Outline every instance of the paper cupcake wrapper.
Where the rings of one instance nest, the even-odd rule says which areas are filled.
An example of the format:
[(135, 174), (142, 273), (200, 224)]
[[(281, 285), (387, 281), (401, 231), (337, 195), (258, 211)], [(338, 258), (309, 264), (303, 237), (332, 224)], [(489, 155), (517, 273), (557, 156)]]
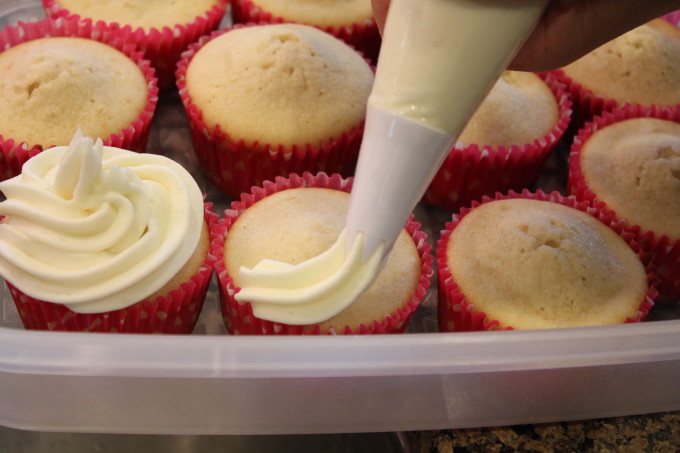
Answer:
[(211, 252), (217, 259), (215, 266), (218, 282), (222, 315), (226, 327), (231, 334), (250, 335), (314, 335), (337, 334), (377, 334), (400, 333), (405, 330), (412, 315), (424, 298), (434, 272), (432, 267), (433, 259), (430, 253), (431, 246), (426, 242), (426, 234), (420, 230), (420, 224), (410, 219), (405, 227), (416, 245), (421, 259), (421, 276), (416, 289), (407, 302), (399, 309), (381, 319), (374, 320), (369, 323), (361, 324), (358, 329), (353, 329), (349, 326), (337, 326), (323, 332), (318, 325), (290, 325), (263, 320), (253, 316), (251, 303), (239, 303), (234, 297), (240, 289), (235, 286), (233, 280), (225, 266), (223, 253), (225, 238), (233, 224), (242, 212), (258, 201), (274, 193), (293, 188), (304, 187), (318, 187), (351, 192), (352, 178), (344, 179), (338, 174), (331, 175), (306, 173), (301, 176), (293, 174), (288, 178), (278, 177), (272, 182), (267, 182), (261, 187), (254, 187), (250, 193), (242, 195), (240, 201), (235, 201), (215, 226), (211, 235)]
[(202, 36), (218, 28), (228, 6), (229, 0), (221, 0), (209, 10), (198, 16), (192, 22), (159, 29), (153, 28), (147, 31), (142, 28), (133, 29), (130, 25), (126, 25), (115, 22), (94, 21), (71, 11), (61, 6), (57, 0), (43, 0), (43, 6), (47, 17), (73, 19), (89, 27), (94, 27), (107, 33), (120, 37), (129, 43), (133, 44), (144, 53), (146, 59), (150, 60), (152, 65), (155, 69), (159, 87), (164, 91), (174, 89), (176, 64), (182, 53), (189, 44), (197, 41)]
[[(105, 145), (141, 152), (145, 152), (153, 116), (158, 100), (158, 89), (154, 71), (150, 64), (136, 48), (122, 39), (109, 33), (101, 26), (86, 25), (72, 19), (60, 19), (54, 20), (46, 19), (41, 21), (29, 23), (19, 23), (15, 26), (8, 26), (0, 32), (0, 49), (7, 49), (25, 42), (46, 37), (78, 37), (96, 40), (116, 48), (132, 60), (140, 69), (144, 75), (148, 89), (148, 96), (145, 106), (135, 120), (128, 126), (122, 130), (112, 134), (108, 137), (102, 137)], [(15, 141), (12, 137), (0, 135), (0, 148), (2, 152), (0, 156), (0, 180), (8, 179), (21, 173), (21, 167), (29, 158), (54, 145), (50, 143), (33, 144)]]
[(480, 146), (476, 144), (465, 146), (458, 142), (448, 155), (423, 196), (423, 202), (445, 209), (455, 211), (464, 206), (468, 206), (472, 200), (480, 200), (483, 195), (491, 196), (497, 192), (516, 191), (532, 187), (538, 178), (550, 153), (562, 137), (570, 122), (572, 103), (564, 85), (558, 81), (550, 74), (539, 74), (553, 93), (557, 102), (559, 113), (558, 120), (554, 128), (544, 136), (537, 138), (534, 142), (521, 145), (503, 146)]
[(680, 28), (680, 10), (673, 12), (666, 15), (662, 17), (663, 19)]
[[(673, 107), (649, 107), (628, 105), (596, 117), (578, 132), (571, 147), (569, 160), (568, 193), (575, 196), (579, 200), (583, 200), (601, 205), (601, 209), (610, 211), (613, 216), (619, 217), (614, 211), (601, 200), (597, 196), (590, 188), (581, 169), (580, 158), (583, 145), (596, 131), (615, 123), (634, 118), (647, 117), (663, 119), (680, 123), (680, 105)], [(658, 301), (670, 301), (677, 302), (680, 298), (680, 238), (672, 240), (666, 236), (661, 236), (638, 225), (627, 225), (636, 231), (645, 250), (653, 256), (654, 262), (661, 280), (658, 287), (660, 295)], [(626, 219), (620, 218), (621, 222), (627, 223)]]
[[(88, 314), (76, 313), (64, 305), (40, 300), (28, 296), (10, 283), (6, 282), (14, 301), (20, 317), (26, 329), (39, 330), (114, 333), (137, 333), (190, 334), (195, 326), (204, 302), (212, 276), (216, 259), (208, 250), (205, 260), (197, 273), (165, 296), (141, 301), (125, 308), (109, 312)], [(210, 230), (217, 222), (219, 216), (211, 211), (212, 204), (206, 202), (204, 212), (204, 219)]]
[(248, 24), (215, 32), (189, 47), (178, 64), (177, 81), (180, 96), (188, 118), (193, 143), (198, 162), (212, 184), (216, 186), (232, 199), (237, 199), (243, 193), (248, 193), (253, 186), (258, 186), (279, 176), (287, 176), (292, 173), (299, 174), (306, 172), (314, 173), (323, 172), (330, 174), (337, 173), (346, 177), (353, 175), (356, 164), (363, 135), (363, 122), (338, 137), (330, 137), (320, 145), (286, 146), (256, 142), (250, 145), (241, 140), (234, 140), (230, 138), (227, 131), (222, 131), (219, 127), (209, 128), (202, 118), (202, 112), (193, 102), (186, 86), (186, 70), (194, 55), (208, 42), (234, 29), (256, 24)]
[(452, 221), (447, 223), (437, 243), (436, 260), (438, 271), (438, 311), (439, 331), (444, 332), (462, 331), (505, 330), (513, 330), (512, 326), (501, 326), (499, 320), (491, 319), (483, 312), (476, 309), (461, 290), (447, 264), (447, 245), (450, 236), (460, 221), (470, 212), (480, 205), (496, 200), (516, 198), (533, 199), (558, 203), (581, 211), (593, 216), (619, 234), (640, 258), (646, 267), (649, 289), (641, 301), (637, 312), (624, 322), (629, 323), (639, 322), (644, 319), (654, 304), (654, 300), (658, 294), (656, 287), (658, 279), (653, 265), (637, 240), (635, 233), (631, 231), (621, 222), (616, 220), (611, 214), (585, 201), (578, 201), (573, 197), (565, 197), (557, 192), (547, 193), (540, 191), (533, 193), (525, 189), (520, 193), (511, 191), (506, 194), (496, 194), (494, 198), (484, 197), (482, 201), (473, 203), (471, 208), (463, 208), (459, 214), (453, 215)]
[[(361, 23), (354, 23), (343, 26), (316, 26), (320, 29), (351, 45), (361, 52), (375, 64), (379, 53), (381, 42), (381, 38), (375, 19), (371, 18)], [(275, 16), (256, 5), (250, 0), (233, 0), (232, 5), (232, 19), (235, 24), (258, 23), (279, 23), (292, 22), (281, 17)]]

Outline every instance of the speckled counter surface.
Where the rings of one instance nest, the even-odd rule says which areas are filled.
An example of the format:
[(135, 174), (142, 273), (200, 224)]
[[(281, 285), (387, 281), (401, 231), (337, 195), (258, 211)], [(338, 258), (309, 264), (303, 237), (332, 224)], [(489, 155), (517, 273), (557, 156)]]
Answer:
[(665, 413), (602, 419), (598, 420), (491, 428), (413, 432), (406, 435), (413, 453), (455, 453), (472, 452), (476, 453), (549, 452), (652, 452), (668, 453), (680, 451), (680, 412)]

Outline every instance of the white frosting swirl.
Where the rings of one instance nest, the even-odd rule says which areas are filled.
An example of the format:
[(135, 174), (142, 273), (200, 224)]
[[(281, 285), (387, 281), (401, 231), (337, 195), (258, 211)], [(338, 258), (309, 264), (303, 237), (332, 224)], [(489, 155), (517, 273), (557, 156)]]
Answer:
[(348, 245), (346, 228), (335, 243), (328, 250), (313, 258), (297, 265), (266, 259), (259, 262), (251, 269), (243, 267), (239, 269), (242, 288), (235, 296), (236, 300), (250, 302), (255, 316), (261, 319), (289, 324), (305, 325), (321, 322), (331, 318), (349, 306), (374, 282), (384, 265), (385, 248), (383, 242), (364, 262), (363, 258), (364, 244), (364, 235), (360, 231), (351, 246)]
[(84, 313), (111, 311), (132, 305), (159, 290), (183, 267), (197, 246), (203, 222), (203, 201), (201, 192), (191, 175), (180, 165), (164, 156), (137, 153), (103, 145), (100, 139), (95, 143), (78, 132), (68, 147), (63, 146), (47, 149), (25, 163), (21, 175), (0, 183), (0, 189), (8, 199), (0, 203), (0, 215), (7, 216), (0, 226), (0, 275), (29, 296), (39, 299), (64, 304), (74, 311)]

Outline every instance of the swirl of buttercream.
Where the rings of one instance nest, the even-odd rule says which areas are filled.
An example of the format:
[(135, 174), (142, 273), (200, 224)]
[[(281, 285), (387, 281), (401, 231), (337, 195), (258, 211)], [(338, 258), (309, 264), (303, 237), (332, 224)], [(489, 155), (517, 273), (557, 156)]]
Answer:
[(62, 146), (46, 150), (26, 162), (21, 175), (0, 183), (0, 189), (7, 199), (0, 203), (0, 215), (6, 216), (0, 225), (0, 275), (29, 296), (39, 299), (64, 304), (76, 312), (89, 313), (109, 311), (126, 307), (139, 301), (159, 290), (179, 271), (193, 253), (198, 243), (203, 221), (203, 201), (201, 192), (191, 175), (179, 164), (163, 156), (137, 153), (103, 145), (100, 139), (95, 143), (78, 132), (68, 147)]

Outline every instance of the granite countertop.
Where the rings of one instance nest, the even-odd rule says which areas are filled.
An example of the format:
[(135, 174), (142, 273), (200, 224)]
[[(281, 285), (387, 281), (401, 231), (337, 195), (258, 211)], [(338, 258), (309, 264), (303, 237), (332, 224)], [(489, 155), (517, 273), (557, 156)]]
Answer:
[(668, 453), (680, 451), (680, 411), (664, 413), (610, 418), (587, 421), (569, 422), (489, 428), (430, 431), (408, 433), (407, 437), (411, 453), (458, 453), (471, 452), (475, 453), (550, 452), (651, 452)]

